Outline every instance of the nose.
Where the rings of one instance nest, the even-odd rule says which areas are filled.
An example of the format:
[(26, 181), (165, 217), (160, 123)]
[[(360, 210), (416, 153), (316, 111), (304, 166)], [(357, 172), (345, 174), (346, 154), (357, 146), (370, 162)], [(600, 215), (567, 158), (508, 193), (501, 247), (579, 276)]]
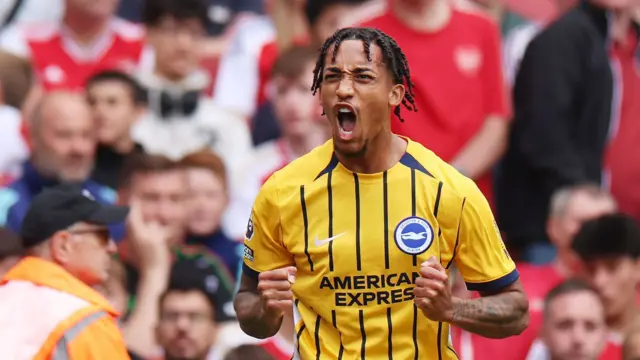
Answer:
[(336, 94), (341, 101), (346, 100), (352, 97), (354, 92), (353, 85), (351, 78), (345, 76), (341, 80), (336, 90)]
[(581, 326), (574, 326), (574, 327), (571, 334), (571, 344), (573, 349), (576, 350), (580, 350), (585, 347), (586, 330)]
[(610, 282), (610, 278), (605, 270), (599, 268), (594, 271), (594, 272), (592, 276), (593, 282), (593, 286), (597, 289), (595, 290), (601, 291), (607, 288), (608, 287)]
[(117, 246), (112, 238), (109, 238), (109, 240), (107, 246), (107, 251), (110, 255), (114, 255), (117, 251)]
[(71, 151), (73, 154), (88, 155), (93, 150), (95, 146), (95, 142), (93, 138), (85, 136), (78, 136), (73, 139), (71, 146)]
[(178, 31), (175, 42), (180, 45), (184, 48), (187, 48), (192, 47), (191, 46), (194, 41), (194, 36), (187, 31)]

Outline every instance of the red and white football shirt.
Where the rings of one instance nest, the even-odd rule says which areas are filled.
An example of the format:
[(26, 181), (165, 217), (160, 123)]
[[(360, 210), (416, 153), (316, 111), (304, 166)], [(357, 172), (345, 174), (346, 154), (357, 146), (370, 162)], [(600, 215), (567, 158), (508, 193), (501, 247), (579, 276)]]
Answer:
[[(502, 73), (499, 31), (496, 25), (487, 17), (481, 14), (452, 9), (451, 17), (448, 24), (443, 28), (434, 32), (423, 32), (412, 29), (400, 21), (391, 10), (386, 13), (363, 24), (363, 26), (377, 28), (383, 31), (395, 39), (407, 57), (415, 89), (415, 101), (419, 112), (402, 111), (404, 122), (394, 119), (392, 123), (392, 130), (396, 133), (407, 136), (430, 149), (446, 161), (452, 161), (456, 156), (480, 130), (488, 116), (493, 115), (508, 119), (510, 112)], [(488, 199), (491, 199), (491, 180), (488, 174), (476, 182)]]
[(283, 139), (267, 142), (257, 147), (248, 162), (239, 168), (237, 172), (231, 175), (231, 197), (229, 206), (223, 218), (223, 226), (226, 233), (232, 238), (241, 240), (244, 236), (244, 230), (246, 227), (246, 220), (250, 215), (252, 207), (260, 189), (264, 183), (273, 173), (282, 168), (295, 159), (295, 156)]
[(265, 78), (270, 70), (269, 65), (273, 64), (277, 55), (277, 49), (274, 42), (275, 38), (275, 29), (270, 19), (266, 16), (246, 16), (237, 21), (233, 28), (233, 33), (229, 47), (220, 60), (213, 92), (213, 98), (217, 105), (234, 110), (247, 117), (251, 117), (258, 108), (258, 98), (264, 98), (264, 90)]
[(141, 27), (123, 20), (114, 18), (102, 34), (89, 45), (83, 46), (74, 41), (67, 28), (60, 22), (21, 25), (12, 27), (6, 30), (0, 38), (0, 48), (31, 60), (37, 77), (44, 89), (48, 91), (59, 89), (75, 91), (83, 88), (88, 78), (99, 71), (111, 69), (120, 69), (124, 71), (132, 71), (138, 66), (144, 47), (144, 33)]

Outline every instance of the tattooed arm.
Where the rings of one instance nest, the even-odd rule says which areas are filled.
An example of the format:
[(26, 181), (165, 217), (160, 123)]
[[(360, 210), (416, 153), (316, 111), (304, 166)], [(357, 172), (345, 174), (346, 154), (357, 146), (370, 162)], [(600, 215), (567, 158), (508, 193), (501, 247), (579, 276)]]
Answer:
[(481, 293), (482, 297), (477, 299), (465, 299), (453, 298), (453, 314), (451, 323), (456, 326), (470, 332), (489, 338), (503, 338), (519, 334), (526, 329), (529, 321), (528, 302), (526, 295), (523, 290), (520, 280), (519, 280), (497, 293)]

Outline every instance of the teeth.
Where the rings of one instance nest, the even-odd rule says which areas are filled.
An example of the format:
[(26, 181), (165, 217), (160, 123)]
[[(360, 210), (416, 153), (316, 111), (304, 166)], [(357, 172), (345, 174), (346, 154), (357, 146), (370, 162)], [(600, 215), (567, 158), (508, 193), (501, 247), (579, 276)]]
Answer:
[(344, 108), (342, 108), (337, 111), (340, 113), (351, 113), (352, 111), (350, 109)]

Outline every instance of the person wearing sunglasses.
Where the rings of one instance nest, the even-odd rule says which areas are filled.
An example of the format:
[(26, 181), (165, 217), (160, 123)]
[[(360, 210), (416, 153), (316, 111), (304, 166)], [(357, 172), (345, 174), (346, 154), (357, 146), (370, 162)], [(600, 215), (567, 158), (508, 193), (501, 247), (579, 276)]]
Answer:
[(116, 246), (109, 233), (108, 226), (124, 221), (129, 211), (128, 207), (101, 204), (87, 191), (73, 185), (60, 185), (45, 190), (34, 198), (23, 222), (20, 234), (26, 256), (6, 273), (0, 284), (0, 323), (5, 325), (0, 328), (0, 346), (3, 350), (3, 357), (19, 360), (36, 359), (78, 359), (111, 360), (130, 359), (117, 323), (117, 312), (102, 295), (92, 288), (107, 280), (112, 256), (116, 251)]

